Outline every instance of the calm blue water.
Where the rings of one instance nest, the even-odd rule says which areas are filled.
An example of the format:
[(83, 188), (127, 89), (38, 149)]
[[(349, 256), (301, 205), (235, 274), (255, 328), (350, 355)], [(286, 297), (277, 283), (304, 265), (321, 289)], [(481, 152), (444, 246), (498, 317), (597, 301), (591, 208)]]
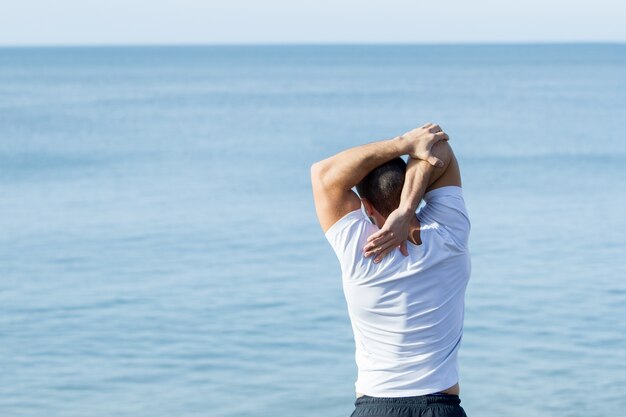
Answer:
[(309, 164), (344, 148), (396, 135), (427, 121), (439, 122), (450, 135), (462, 168), (466, 200), (472, 220), (473, 273), (467, 295), (466, 330), (460, 354), (462, 403), (470, 417), (625, 415), (626, 411), (626, 90), (626, 45), (512, 46), (340, 46), (0, 49), (0, 414), (4, 416), (212, 416), (347, 416), (353, 411), (355, 369), (352, 336), (336, 260), (316, 221), (309, 186)]

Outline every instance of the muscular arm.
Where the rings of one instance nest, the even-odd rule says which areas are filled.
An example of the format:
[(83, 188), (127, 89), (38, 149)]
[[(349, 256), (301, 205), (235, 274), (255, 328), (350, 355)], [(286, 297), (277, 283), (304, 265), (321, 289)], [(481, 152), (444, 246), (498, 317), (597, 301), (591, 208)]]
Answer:
[(371, 170), (396, 157), (407, 154), (427, 160), (427, 164), (439, 164), (443, 163), (429, 153), (433, 144), (439, 141), (448, 139), (444, 132), (431, 132), (431, 123), (395, 138), (358, 146), (341, 152), (331, 157), (315, 163), (311, 168), (311, 178), (316, 211), (322, 228), (325, 232), (344, 215), (360, 207), (360, 199), (352, 190)]
[(443, 161), (443, 167), (435, 167), (421, 160), (411, 158), (408, 163), (399, 207), (389, 215), (380, 231), (370, 236), (367, 243), (363, 249), (365, 257), (377, 255), (373, 261), (378, 262), (398, 245), (402, 245), (401, 250), (406, 255), (406, 240), (408, 236), (410, 222), (416, 211), (425, 193), (433, 189), (451, 185), (461, 186), (461, 178), (458, 163), (448, 142), (439, 142), (432, 147), (432, 155)]
[(432, 154), (444, 163), (442, 167), (435, 167), (419, 159), (411, 158), (408, 163), (406, 173), (399, 209), (404, 214), (414, 214), (423, 198), (424, 194), (433, 189), (451, 185), (461, 186), (461, 179), (458, 164), (451, 148), (448, 142), (441, 142), (434, 145), (432, 149)]
[(360, 207), (360, 199), (351, 189), (357, 184), (373, 169), (390, 160), (406, 153), (406, 142), (399, 137), (393, 139), (376, 142), (360, 146), (343, 151), (331, 157), (315, 163), (311, 168), (311, 178), (314, 198), (317, 215), (324, 233), (338, 220), (346, 214)]

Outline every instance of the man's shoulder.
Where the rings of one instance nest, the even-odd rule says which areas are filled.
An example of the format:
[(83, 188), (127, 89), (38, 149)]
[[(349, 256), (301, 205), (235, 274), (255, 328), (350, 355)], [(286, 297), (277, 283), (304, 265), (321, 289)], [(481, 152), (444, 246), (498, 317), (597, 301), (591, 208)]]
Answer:
[(345, 251), (346, 247), (357, 245), (359, 241), (363, 240), (366, 233), (370, 234), (374, 232), (370, 228), (377, 228), (369, 222), (360, 207), (359, 209), (351, 211), (346, 214), (338, 220), (325, 232), (325, 236), (339, 257)]
[(348, 212), (328, 228), (326, 232), (324, 233), (327, 239), (330, 239), (342, 233), (345, 229), (353, 227), (358, 225), (363, 221), (367, 221), (364, 214), (360, 208), (355, 210)]
[(360, 208), (346, 214), (336, 222), (326, 231), (325, 236), (333, 249), (345, 273), (346, 268), (351, 269), (357, 264), (366, 262), (370, 263), (370, 259), (364, 257), (364, 253), (362, 249), (366, 242), (368, 236), (379, 229), (367, 220), (367, 218)]
[(463, 190), (461, 186), (455, 185), (447, 185), (429, 189), (424, 195), (424, 200), (427, 201), (435, 199), (450, 198), (459, 197), (463, 198)]
[(468, 213), (464, 201), (462, 188), (459, 186), (445, 186), (428, 191), (424, 198), (426, 204), (418, 213), (421, 222), (425, 224), (437, 224), (440, 228), (441, 232), (450, 237), (457, 247), (462, 248), (466, 247), (471, 226)]

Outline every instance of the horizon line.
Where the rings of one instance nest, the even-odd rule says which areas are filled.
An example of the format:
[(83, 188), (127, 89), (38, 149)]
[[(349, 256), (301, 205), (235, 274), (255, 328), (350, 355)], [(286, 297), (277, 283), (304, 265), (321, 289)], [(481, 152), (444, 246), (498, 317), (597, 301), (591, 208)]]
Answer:
[(6, 49), (13, 48), (84, 48), (141, 47), (250, 47), (256, 46), (261, 47), (274, 46), (278, 47), (283, 46), (526, 46), (541, 45), (545, 46), (584, 45), (626, 45), (626, 40), (622, 41), (504, 41), (500, 41), (438, 42), (218, 42), (160, 43), (93, 43), (77, 44), (69, 43), (47, 44), (0, 44), (0, 48)]

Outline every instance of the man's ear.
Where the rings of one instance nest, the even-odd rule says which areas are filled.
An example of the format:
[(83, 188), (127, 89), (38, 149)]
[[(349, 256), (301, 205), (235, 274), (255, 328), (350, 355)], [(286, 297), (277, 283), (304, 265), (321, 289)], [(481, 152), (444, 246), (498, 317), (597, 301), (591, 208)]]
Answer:
[(368, 217), (371, 217), (373, 213), (373, 207), (371, 203), (365, 198), (361, 198), (361, 201), (364, 207), (366, 213)]
[(366, 214), (372, 224), (376, 225), (376, 223), (373, 217), (373, 215), (374, 211), (373, 206), (366, 198), (361, 198), (362, 203), (365, 209)]

